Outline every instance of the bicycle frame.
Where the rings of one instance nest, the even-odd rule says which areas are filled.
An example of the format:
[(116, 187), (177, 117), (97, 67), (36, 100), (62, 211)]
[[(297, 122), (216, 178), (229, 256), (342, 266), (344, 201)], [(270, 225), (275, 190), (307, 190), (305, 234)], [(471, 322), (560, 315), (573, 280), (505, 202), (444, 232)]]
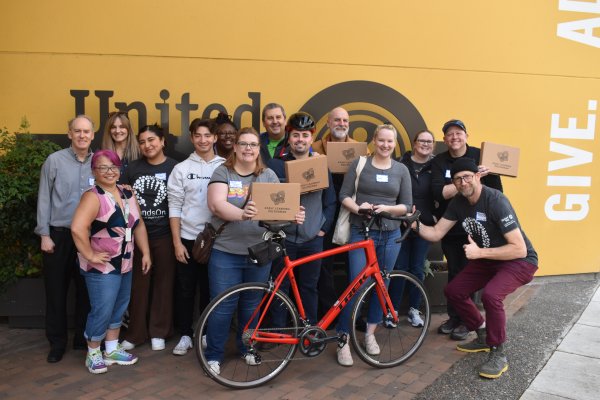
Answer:
[(367, 280), (372, 276), (378, 284), (376, 290), (382, 310), (390, 315), (394, 322), (399, 321), (385, 286), (376, 255), (375, 246), (372, 238), (348, 244), (291, 261), (286, 253), (284, 257), (284, 268), (274, 281), (272, 292), (269, 296), (264, 296), (244, 328), (244, 332), (250, 328), (250, 323), (255, 320), (257, 313), (263, 310), (251, 336), (251, 340), (258, 342), (293, 344), (299, 343), (299, 338), (295, 335), (276, 332), (260, 331), (260, 327), (274, 297), (275, 293), (280, 287), (286, 276), (290, 281), (290, 287), (301, 318), (306, 322), (306, 315), (295, 278), (293, 272), (294, 268), (309, 262), (353, 250), (364, 249), (366, 256), (366, 265), (356, 278), (351, 282), (333, 305), (316, 325), (325, 331)]

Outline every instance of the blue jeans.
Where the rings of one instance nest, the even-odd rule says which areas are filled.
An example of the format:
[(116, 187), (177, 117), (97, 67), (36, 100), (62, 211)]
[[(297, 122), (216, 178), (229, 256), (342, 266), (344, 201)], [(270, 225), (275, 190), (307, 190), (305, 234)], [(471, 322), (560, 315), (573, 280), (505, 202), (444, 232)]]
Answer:
[[(406, 271), (412, 274), (422, 282), (424, 278), (424, 267), (426, 256), (429, 250), (431, 243), (416, 235), (410, 234), (402, 243), (401, 249), (395, 265), (395, 270)], [(396, 279), (390, 285), (388, 290), (395, 309), (398, 309), (402, 301), (403, 293), (405, 284), (405, 280)], [(414, 285), (408, 282), (409, 292), (409, 307), (418, 309), (421, 302), (421, 291)]]
[[(394, 266), (400, 250), (400, 244), (396, 243), (396, 239), (400, 238), (400, 229), (396, 229), (391, 231), (386, 231), (370, 230), (370, 237), (374, 242), (376, 250), (377, 259), (381, 270), (391, 271)], [(364, 249), (354, 250), (349, 252), (349, 283), (364, 269), (366, 263), (366, 255)], [(338, 333), (350, 333), (350, 318), (355, 299), (353, 297), (346, 305), (340, 314), (337, 329)], [(373, 296), (371, 299), (367, 319), (367, 323), (377, 323), (382, 320), (383, 314), (375, 291), (373, 291)], [(351, 232), (350, 243), (352, 243), (364, 240), (364, 235), (360, 232), (361, 228), (351, 225)], [(368, 279), (363, 286), (371, 281)]]
[[(308, 319), (312, 325), (317, 324), (318, 298), (318, 284), (320, 275), (321, 259), (298, 266), (293, 270), (298, 286), (303, 305)], [(286, 240), (286, 248), (288, 256), (293, 260), (321, 252), (323, 249), (323, 237), (318, 236), (307, 242), (303, 243), (294, 243)], [(275, 327), (284, 327), (286, 315), (280, 309), (272, 307), (272, 322)], [(274, 279), (281, 272), (284, 266), (282, 257), (273, 262), (272, 275)], [(287, 277), (280, 286), (280, 290), (289, 295), (290, 282)]]
[(122, 321), (123, 315), (128, 306), (130, 298), (132, 274), (131, 271), (124, 274), (105, 274), (92, 272), (88, 272), (81, 270), (80, 274), (84, 277), (88, 291), (90, 301), (91, 309), (88, 315), (84, 336), (86, 340), (95, 342), (101, 341), (105, 338), (107, 329), (115, 329), (120, 328)]
[[(219, 305), (210, 315), (207, 326), (207, 348), (205, 352), (207, 360), (222, 362), (225, 344), (231, 324), (231, 319), (237, 307), (238, 313), (238, 348), (241, 354), (245, 353), (245, 349), (241, 342), (241, 331), (258, 305), (261, 299), (260, 293), (245, 293), (241, 296), (232, 296), (227, 300)], [(221, 293), (237, 284), (249, 282), (267, 282), (270, 273), (271, 263), (260, 266), (250, 263), (247, 255), (236, 255), (213, 249), (208, 263), (209, 289), (212, 300)]]

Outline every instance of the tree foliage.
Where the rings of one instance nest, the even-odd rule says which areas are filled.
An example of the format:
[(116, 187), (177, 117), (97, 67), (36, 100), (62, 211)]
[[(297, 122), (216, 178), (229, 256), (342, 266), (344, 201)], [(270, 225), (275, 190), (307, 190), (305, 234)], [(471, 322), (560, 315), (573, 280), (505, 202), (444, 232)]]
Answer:
[(59, 145), (46, 140), (39, 140), (28, 133), (29, 125), (24, 116), (18, 133), (11, 133), (5, 128), (0, 131), (0, 291), (18, 277), (35, 276), (41, 272), (41, 263), (40, 240), (34, 233), (36, 222), (36, 207), (40, 173), (41, 167), (48, 155), (60, 149)]

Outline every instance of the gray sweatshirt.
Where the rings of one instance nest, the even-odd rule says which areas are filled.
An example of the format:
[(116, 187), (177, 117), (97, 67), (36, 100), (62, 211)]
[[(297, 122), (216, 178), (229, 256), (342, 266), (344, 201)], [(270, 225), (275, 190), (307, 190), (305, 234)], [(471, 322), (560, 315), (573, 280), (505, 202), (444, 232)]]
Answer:
[(194, 152), (184, 161), (176, 165), (169, 176), (167, 192), (168, 192), (169, 212), (169, 217), (177, 217), (181, 219), (181, 238), (189, 240), (195, 240), (198, 233), (204, 229), (205, 223), (211, 220), (212, 214), (208, 208), (207, 201), (207, 186), (215, 169), (223, 163), (225, 159), (219, 156), (215, 156), (211, 161), (207, 162)]

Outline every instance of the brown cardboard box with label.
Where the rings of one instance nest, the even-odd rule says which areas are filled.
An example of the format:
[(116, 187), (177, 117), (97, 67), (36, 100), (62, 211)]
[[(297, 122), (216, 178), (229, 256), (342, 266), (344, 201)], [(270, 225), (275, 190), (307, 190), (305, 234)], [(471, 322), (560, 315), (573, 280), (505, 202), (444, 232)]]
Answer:
[(252, 200), (255, 202), (258, 213), (254, 220), (274, 220), (291, 221), (295, 220), (295, 214), (299, 211), (300, 203), (300, 184), (296, 183), (261, 183), (253, 182), (251, 189)]
[(301, 193), (309, 192), (323, 189), (329, 186), (327, 163), (327, 157), (320, 155), (318, 156), (313, 156), (306, 159), (289, 161), (285, 161), (285, 170), (288, 183), (299, 183), (301, 186)]
[(346, 173), (351, 163), (357, 158), (368, 154), (367, 143), (363, 142), (328, 142), (327, 147), (327, 151), (328, 167), (332, 173)]
[(488, 142), (483, 142), (481, 145), (481, 150), (480, 165), (484, 165), (489, 169), (491, 173), (508, 176), (517, 177), (520, 153), (519, 148)]

